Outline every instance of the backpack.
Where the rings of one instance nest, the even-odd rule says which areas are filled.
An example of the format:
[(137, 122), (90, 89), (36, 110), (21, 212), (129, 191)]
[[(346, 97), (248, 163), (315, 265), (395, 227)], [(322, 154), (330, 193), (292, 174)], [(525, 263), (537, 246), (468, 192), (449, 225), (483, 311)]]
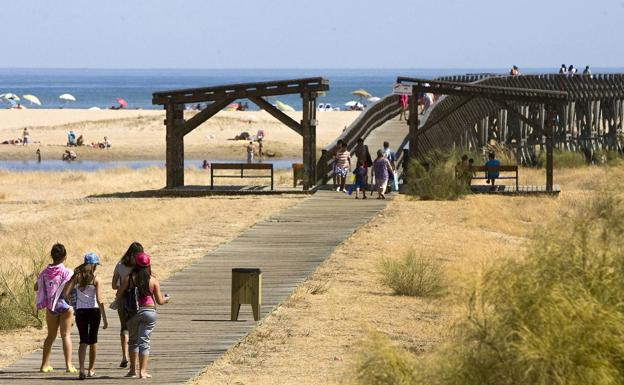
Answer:
[(124, 297), (123, 306), (128, 318), (133, 317), (138, 312), (139, 308), (139, 290), (134, 283), (132, 273), (129, 277), (132, 283), (132, 287), (128, 287), (124, 292)]

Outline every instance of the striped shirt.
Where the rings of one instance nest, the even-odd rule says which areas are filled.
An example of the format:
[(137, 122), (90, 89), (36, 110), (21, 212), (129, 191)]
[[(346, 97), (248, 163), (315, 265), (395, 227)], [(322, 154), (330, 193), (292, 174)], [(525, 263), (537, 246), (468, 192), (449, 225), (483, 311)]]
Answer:
[(351, 157), (350, 153), (347, 149), (343, 151), (339, 151), (336, 155), (336, 167), (343, 168), (345, 168), (349, 166), (350, 157)]

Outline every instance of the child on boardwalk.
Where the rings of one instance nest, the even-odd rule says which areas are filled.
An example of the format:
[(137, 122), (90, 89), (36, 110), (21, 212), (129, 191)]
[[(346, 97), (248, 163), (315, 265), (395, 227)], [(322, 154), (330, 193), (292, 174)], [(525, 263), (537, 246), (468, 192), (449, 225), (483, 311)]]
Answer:
[[(129, 247), (125, 254), (117, 264), (114, 270), (112, 281), (112, 289), (117, 290), (121, 287), (122, 283), (130, 273), (131, 274), (135, 266), (135, 256), (144, 251), (142, 245), (138, 242), (133, 242)], [(120, 339), (122, 351), (122, 360), (119, 366), (125, 369), (128, 365), (128, 339), (127, 314), (123, 305), (123, 301), (116, 299), (110, 307), (117, 310), (120, 323)]]
[(135, 256), (135, 270), (123, 280), (122, 285), (117, 292), (117, 298), (123, 298), (125, 292), (129, 289), (133, 289), (137, 296), (136, 300), (138, 304), (138, 308), (135, 314), (128, 319), (129, 339), (130, 367), (126, 377), (136, 377), (138, 372), (140, 378), (145, 379), (152, 377), (148, 372), (148, 366), (150, 350), (150, 337), (156, 325), (157, 318), (156, 305), (166, 305), (170, 300), (169, 296), (162, 294), (159, 282), (151, 273), (151, 258), (148, 254), (141, 252)]
[(362, 191), (363, 199), (366, 199), (366, 182), (367, 170), (364, 166), (364, 162), (360, 159), (357, 163), (357, 167), (354, 171), (355, 177), (355, 199), (359, 199), (359, 192)]
[(76, 369), (72, 364), (72, 344), (70, 336), (73, 318), (73, 309), (62, 296), (65, 284), (72, 278), (73, 270), (66, 268), (63, 264), (67, 254), (64, 245), (57, 243), (51, 249), (52, 264), (49, 265), (40, 273), (34, 288), (37, 293), (36, 300), (36, 306), (38, 310), (46, 309), (46, 321), (48, 333), (44, 343), (41, 367), (40, 371), (44, 373), (53, 372), (54, 368), (50, 365), (49, 361), (52, 345), (56, 338), (59, 328), (60, 328), (61, 335), (66, 368), (66, 372), (71, 373), (77, 373)]
[[(70, 292), (75, 288), (76, 314), (76, 322), (79, 332), (80, 337), (79, 356), (79, 379), (83, 380), (87, 377), (95, 377), (94, 366), (96, 355), (96, 347), (100, 322), (103, 321), (103, 329), (107, 329), (108, 325), (102, 297), (102, 290), (101, 283), (95, 272), (98, 265), (100, 264), (98, 255), (91, 252), (84, 255), (84, 263), (76, 269), (74, 276), (65, 289), (65, 296), (68, 297)], [(85, 359), (87, 347), (89, 345), (89, 365), (88, 372), (85, 372)]]

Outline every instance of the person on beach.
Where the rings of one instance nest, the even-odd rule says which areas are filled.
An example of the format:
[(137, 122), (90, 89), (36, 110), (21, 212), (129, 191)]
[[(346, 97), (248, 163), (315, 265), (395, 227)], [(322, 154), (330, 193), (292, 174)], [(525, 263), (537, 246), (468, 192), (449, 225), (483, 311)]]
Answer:
[[(121, 287), (123, 282), (132, 272), (135, 266), (135, 256), (143, 252), (143, 246), (138, 242), (133, 242), (120, 260), (116, 265), (113, 274), (111, 286), (113, 290), (117, 290)], [(123, 301), (116, 298), (112, 305), (111, 303), (111, 308), (117, 311), (120, 322), (120, 340), (122, 352), (122, 359), (119, 368), (126, 368), (128, 365), (128, 360), (129, 356), (128, 351), (128, 335), (129, 333), (127, 323), (128, 316), (123, 305)]]
[[(74, 289), (76, 322), (80, 337), (79, 356), (79, 379), (83, 380), (87, 377), (95, 377), (94, 365), (96, 357), (99, 326), (103, 321), (103, 329), (108, 329), (108, 323), (104, 306), (102, 294), (102, 288), (100, 280), (95, 273), (97, 267), (100, 263), (99, 256), (95, 253), (91, 252), (84, 255), (84, 263), (75, 269), (75, 274), (64, 290), (65, 297), (69, 298), (70, 294)], [(85, 362), (87, 347), (89, 347), (89, 360), (88, 373), (85, 369)]]
[(22, 134), (23, 139), (22, 144), (25, 145), (29, 144), (29, 133), (27, 128), (25, 127), (23, 131), (23, 136)]
[(258, 143), (258, 155), (261, 162), (263, 158), (263, 140), (265, 136), (264, 130), (260, 129), (257, 131), (256, 140)]
[(74, 131), (72, 130), (70, 130), (67, 135), (68, 140), (67, 142), (67, 146), (69, 147), (78, 145), (77, 144), (76, 139), (76, 135)]
[(148, 254), (141, 252), (136, 255), (135, 260), (136, 265), (132, 273), (127, 276), (123, 281), (122, 285), (117, 292), (117, 298), (123, 297), (125, 291), (130, 288), (137, 288), (139, 309), (135, 315), (128, 319), (129, 337), (130, 368), (125, 377), (136, 377), (138, 371), (138, 376), (143, 379), (152, 378), (148, 372), (148, 368), (150, 349), (150, 337), (156, 325), (157, 318), (156, 305), (165, 305), (170, 301), (170, 297), (162, 294), (159, 282), (151, 273), (151, 258)]
[(367, 199), (366, 194), (366, 187), (365, 180), (366, 182), (367, 171), (362, 161), (358, 161), (356, 167), (354, 171), (355, 177), (355, 187), (354, 185), (355, 193), (355, 199), (359, 199), (359, 194), (362, 190), (362, 199)]
[(50, 364), (50, 356), (52, 346), (57, 336), (59, 328), (61, 334), (66, 371), (68, 373), (77, 373), (76, 369), (72, 364), (72, 343), (70, 334), (71, 332), (74, 310), (62, 296), (65, 285), (69, 282), (73, 275), (73, 271), (63, 265), (67, 255), (64, 245), (58, 243), (53, 245), (50, 253), (52, 260), (52, 264), (48, 265), (39, 275), (34, 288), (37, 293), (36, 298), (36, 306), (37, 310), (46, 309), (46, 323), (48, 332), (44, 344), (40, 372), (45, 373), (53, 372), (54, 368)]
[(72, 161), (77, 159), (77, 155), (74, 151), (68, 150), (66, 150), (63, 155), (62, 158), (63, 161)]
[(247, 154), (247, 163), (253, 163), (254, 151), (254, 146), (253, 141), (250, 141), (246, 148)]
[[(491, 152), (488, 156), (489, 160), (485, 164), (486, 169), (485, 174), (486, 172), (487, 183), (491, 183), (491, 188), (489, 189), (493, 191), (496, 189), (495, 184), (495, 180), (499, 177), (499, 173), (498, 169), (500, 166), (500, 161), (495, 158), (495, 153)], [(489, 171), (489, 169), (494, 169), (494, 171)]]
[(559, 74), (566, 75), (568, 71), (567, 72), (567, 68), (565, 64), (562, 64), (559, 70)]
[(337, 177), (337, 182), (339, 186), (336, 191), (346, 192), (345, 188), (346, 180), (348, 172), (351, 167), (351, 155), (349, 151), (345, 142), (341, 142), (341, 146), (336, 155), (335, 173)]
[(40, 163), (41, 163), (42, 159), (41, 154), (41, 152), (39, 148), (36, 150), (37, 162)]
[(207, 170), (210, 168), (210, 165), (208, 161), (207, 160), (203, 160), (202, 167), (202, 169)]
[(385, 199), (385, 193), (390, 175), (392, 172), (392, 168), (388, 159), (384, 155), (383, 150), (379, 149), (377, 152), (377, 157), (373, 164), (373, 168), (375, 179), (375, 186), (378, 192), (378, 196), (377, 199)]

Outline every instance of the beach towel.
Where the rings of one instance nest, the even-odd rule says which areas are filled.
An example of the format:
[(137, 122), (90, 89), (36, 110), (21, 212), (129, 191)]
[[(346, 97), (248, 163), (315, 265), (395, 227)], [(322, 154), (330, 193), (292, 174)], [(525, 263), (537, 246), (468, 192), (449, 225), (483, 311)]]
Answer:
[(36, 305), (38, 310), (46, 308), (53, 312), (54, 312), (61, 296), (65, 285), (71, 278), (73, 275), (72, 269), (66, 268), (62, 263), (57, 265), (48, 265), (40, 274), (37, 281), (38, 289), (36, 299)]

